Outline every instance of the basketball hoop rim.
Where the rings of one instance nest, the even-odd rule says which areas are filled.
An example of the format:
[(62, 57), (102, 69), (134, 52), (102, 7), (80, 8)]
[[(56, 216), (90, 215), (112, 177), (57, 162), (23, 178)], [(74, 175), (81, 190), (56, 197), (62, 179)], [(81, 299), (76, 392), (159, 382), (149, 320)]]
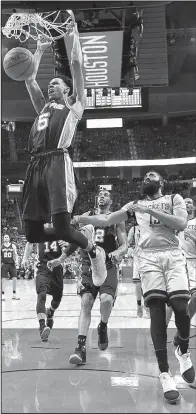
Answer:
[[(21, 43), (26, 41), (30, 37), (34, 39), (34, 40), (38, 40), (40, 34), (47, 36), (52, 42), (66, 36), (71, 33), (70, 30), (75, 24), (75, 18), (72, 10), (66, 10), (69, 16), (67, 18), (64, 22), (56, 22), (61, 12), (61, 10), (58, 11), (47, 12), (37, 13), (15, 13), (10, 16), (6, 24), (2, 29), (3, 34), (8, 38), (14, 37), (14, 38), (19, 40)], [(46, 19), (56, 14), (55, 18), (52, 22)], [(52, 30), (58, 33), (58, 35), (54, 36), (51, 33)], [(34, 29), (35, 34), (31, 34), (31, 29)], [(23, 27), (28, 25), (28, 31)]]

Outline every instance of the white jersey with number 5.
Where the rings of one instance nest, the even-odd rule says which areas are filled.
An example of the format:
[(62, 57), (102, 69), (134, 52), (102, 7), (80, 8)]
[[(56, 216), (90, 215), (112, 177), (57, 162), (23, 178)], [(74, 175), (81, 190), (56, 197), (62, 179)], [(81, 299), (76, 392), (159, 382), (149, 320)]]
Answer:
[[(137, 222), (139, 226), (140, 232), (140, 236), (138, 242), (138, 246), (143, 249), (151, 249), (155, 250), (172, 248), (173, 247), (177, 247), (179, 244), (179, 239), (176, 233), (176, 231), (158, 221), (158, 220), (148, 213), (143, 213), (135, 212)], [(169, 215), (173, 215), (176, 209), (182, 209), (186, 211), (186, 206), (184, 201), (182, 197), (178, 194), (174, 195), (166, 195), (162, 196), (155, 200), (139, 200), (138, 204), (140, 204), (145, 207), (149, 209), (155, 209), (163, 212)], [(123, 210), (131, 212), (131, 209), (134, 203), (135, 202), (131, 202), (122, 207)]]

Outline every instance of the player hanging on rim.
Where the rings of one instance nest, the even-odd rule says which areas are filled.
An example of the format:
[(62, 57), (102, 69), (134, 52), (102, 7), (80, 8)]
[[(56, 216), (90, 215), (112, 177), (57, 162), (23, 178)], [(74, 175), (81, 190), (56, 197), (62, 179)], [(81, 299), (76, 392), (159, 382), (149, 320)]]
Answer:
[(140, 276), (145, 305), (150, 308), (151, 330), (151, 335), (160, 372), (160, 380), (163, 388), (165, 400), (172, 404), (176, 403), (180, 398), (180, 394), (169, 371), (167, 352), (167, 334), (165, 302), (169, 302), (175, 314), (175, 321), (179, 336), (179, 347), (176, 349), (175, 354), (180, 364), (180, 372), (184, 380), (189, 383), (194, 382), (195, 376), (195, 371), (188, 351), (190, 328), (190, 317), (188, 309), (188, 302), (190, 298), (189, 285), (186, 270), (186, 262), (179, 246), (179, 242), (176, 232), (183, 231), (187, 224), (187, 214), (185, 202), (179, 194), (173, 195), (163, 195), (164, 180), (156, 171), (149, 171), (145, 176), (143, 182), (143, 190), (145, 195), (145, 199), (126, 204), (122, 209), (107, 216), (86, 217), (80, 216), (75, 217), (74, 221), (84, 225), (89, 224), (96, 226), (107, 226), (121, 222), (126, 220), (135, 213), (140, 232), (138, 255)]
[(12, 279), (13, 293), (12, 299), (18, 300), (20, 299), (16, 294), (17, 269), (19, 268), (19, 263), (17, 251), (16, 246), (15, 244), (10, 242), (10, 236), (6, 234), (3, 239), (3, 243), (1, 247), (1, 255), (2, 265), (1, 269), (2, 285), (2, 300), (5, 300), (5, 279), (7, 279), (9, 274), (9, 276)]
[[(98, 293), (100, 298), (100, 309), (101, 319), (98, 328), (98, 346), (100, 350), (105, 350), (108, 346), (107, 324), (117, 295), (118, 277), (116, 264), (119, 258), (127, 252), (127, 238), (126, 233), (125, 224), (124, 222), (104, 228), (98, 227), (94, 228), (95, 234), (94, 239), (95, 243), (103, 248), (106, 254), (106, 260), (107, 276), (105, 281), (100, 288), (94, 285), (92, 279), (91, 264), (87, 253), (81, 250), (82, 268), (81, 282), (78, 286), (78, 293), (81, 297), (81, 309), (79, 318), (78, 343), (74, 353), (69, 358), (70, 363), (79, 365), (86, 363), (86, 341), (91, 319), (91, 312)], [(99, 191), (98, 200), (98, 212), (95, 214), (110, 214), (110, 210), (112, 202), (110, 192), (106, 190)], [(66, 249), (60, 258), (47, 263), (50, 268), (66, 260), (67, 257), (73, 252), (74, 246), (70, 245)], [(86, 231), (89, 226), (85, 226), (82, 231)]]
[[(59, 307), (63, 294), (63, 269), (61, 264), (57, 267), (54, 270), (50, 271), (47, 266), (47, 262), (50, 260), (60, 256), (62, 253), (62, 247), (65, 242), (60, 241), (56, 241), (50, 242), (46, 242), (37, 244), (38, 252), (38, 259), (36, 277), (36, 285), (37, 301), (36, 310), (39, 323), (40, 336), (43, 341), (47, 341), (54, 322), (53, 318), (55, 310)], [(28, 264), (29, 259), (32, 253), (34, 244), (27, 242), (24, 253), (22, 261), (22, 265), (26, 268)], [(47, 310), (45, 307), (47, 294), (52, 296), (51, 306)], [(50, 228), (51, 224), (48, 223), (44, 225), (46, 228)]]
[[(89, 252), (91, 260), (93, 277), (100, 286), (106, 278), (105, 257), (103, 249), (93, 246), (92, 236), (88, 239), (80, 232), (73, 229), (70, 225), (70, 220), (77, 193), (72, 161), (70, 157), (72, 143), (78, 122), (82, 117), (85, 105), (84, 90), (84, 81), (82, 71), (82, 55), (77, 24), (73, 24), (70, 32), (73, 36), (73, 45), (71, 55), (71, 71), (73, 75), (73, 94), (68, 96), (71, 86), (71, 79), (57, 77), (50, 81), (48, 87), (49, 102), (46, 104), (43, 94), (36, 81), (36, 77), (40, 61), (44, 52), (50, 44), (42, 35), (37, 42), (37, 49), (34, 56), (35, 62), (35, 70), (33, 74), (25, 83), (35, 109), (38, 114), (30, 133), (29, 142), (29, 150), (32, 156), (30, 164), (27, 170), (23, 191), (23, 216), (25, 224), (25, 233), (28, 242), (33, 243), (60, 240), (64, 240), (70, 243), (75, 243), (81, 248)], [(53, 228), (44, 228), (44, 224), (51, 221), (52, 217)]]

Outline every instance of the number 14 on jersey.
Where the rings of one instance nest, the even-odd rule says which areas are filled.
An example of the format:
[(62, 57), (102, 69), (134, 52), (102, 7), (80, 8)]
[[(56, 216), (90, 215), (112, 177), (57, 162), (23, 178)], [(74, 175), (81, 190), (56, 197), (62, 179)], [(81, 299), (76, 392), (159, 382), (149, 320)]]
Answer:
[(44, 252), (47, 253), (51, 251), (56, 252), (57, 252), (58, 248), (58, 244), (57, 241), (54, 241), (51, 243), (47, 241), (47, 242), (44, 243)]

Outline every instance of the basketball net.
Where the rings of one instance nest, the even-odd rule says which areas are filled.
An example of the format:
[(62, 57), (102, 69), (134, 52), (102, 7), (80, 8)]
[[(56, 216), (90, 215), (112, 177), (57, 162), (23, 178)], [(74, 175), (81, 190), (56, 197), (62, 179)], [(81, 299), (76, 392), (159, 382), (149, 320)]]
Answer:
[[(71, 34), (75, 23), (74, 13), (70, 10), (66, 10), (69, 16), (67, 18), (64, 22), (57, 22), (61, 11), (57, 11), (46, 13), (15, 13), (10, 16), (6, 24), (2, 29), (3, 34), (8, 38), (12, 38), (13, 37), (18, 40), (22, 43), (27, 41), (30, 37), (36, 41), (39, 39), (39, 35), (43, 34), (50, 41), (54, 41)], [(53, 21), (49, 20), (53, 18)]]

